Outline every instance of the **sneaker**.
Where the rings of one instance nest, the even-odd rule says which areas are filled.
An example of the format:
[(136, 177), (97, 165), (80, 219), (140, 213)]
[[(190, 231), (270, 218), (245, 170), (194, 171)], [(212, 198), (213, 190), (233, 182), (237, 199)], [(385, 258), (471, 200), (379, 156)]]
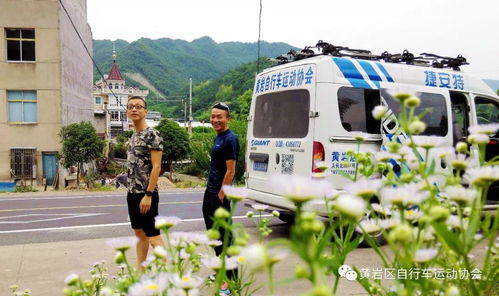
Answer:
[(231, 296), (233, 295), (228, 287), (228, 283), (226, 282), (224, 282), (221, 286), (221, 288), (219, 294), (221, 296)]

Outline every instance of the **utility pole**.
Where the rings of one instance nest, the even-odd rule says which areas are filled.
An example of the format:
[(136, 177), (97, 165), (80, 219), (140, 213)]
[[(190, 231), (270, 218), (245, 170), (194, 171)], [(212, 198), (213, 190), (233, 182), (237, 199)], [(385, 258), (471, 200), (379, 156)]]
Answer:
[(187, 124), (187, 98), (184, 97), (183, 99), (184, 109), (184, 128), (186, 128)]
[(190, 78), (189, 81), (189, 117), (188, 132), (190, 136), (192, 133), (192, 118), (193, 120), (192, 113), (192, 78)]

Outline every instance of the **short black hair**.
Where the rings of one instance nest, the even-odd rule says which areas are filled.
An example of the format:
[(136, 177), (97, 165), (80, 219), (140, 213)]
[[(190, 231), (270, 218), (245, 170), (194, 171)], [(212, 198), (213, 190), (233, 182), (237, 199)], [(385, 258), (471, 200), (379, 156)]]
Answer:
[(128, 101), (129, 102), (131, 100), (136, 99), (140, 100), (144, 102), (144, 106), (146, 110), (147, 108), (147, 103), (143, 97), (137, 96), (133, 96), (129, 98)]
[(226, 103), (220, 102), (216, 104), (211, 108), (213, 108), (218, 109), (226, 111), (229, 117), (230, 117), (230, 110), (229, 106)]

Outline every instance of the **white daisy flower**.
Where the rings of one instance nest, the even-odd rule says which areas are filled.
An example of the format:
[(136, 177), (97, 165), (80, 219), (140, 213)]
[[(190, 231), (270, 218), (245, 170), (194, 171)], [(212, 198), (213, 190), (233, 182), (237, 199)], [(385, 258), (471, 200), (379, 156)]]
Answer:
[(65, 278), (64, 283), (69, 286), (71, 286), (76, 285), (76, 284), (79, 280), (79, 276), (75, 273), (71, 273)]
[(381, 120), (388, 110), (386, 106), (382, 105), (376, 105), (372, 111), (373, 118), (377, 120)]
[[(263, 269), (269, 262), (268, 252), (264, 246), (260, 244), (253, 244), (247, 246), (242, 249), (239, 257), (244, 257), (244, 266), (246, 267), (251, 271), (255, 271)], [(238, 259), (241, 260), (243, 259)]]
[(471, 133), (469, 134), (477, 134), (494, 135), (499, 129), (499, 123), (492, 123), (490, 124), (486, 124), (470, 126), (467, 130)]
[(488, 144), (490, 140), (489, 136), (485, 134), (470, 134), (467, 139), (470, 144)]
[(467, 189), (461, 186), (449, 186), (445, 188), (443, 193), (449, 200), (454, 201), (459, 204), (469, 204), (476, 198), (478, 194), (476, 190), (472, 189)]
[[(222, 267), (222, 260), (218, 257), (207, 257), (209, 258), (205, 258), (201, 259), (202, 264), (216, 272), (219, 271)], [(226, 258), (226, 270), (230, 270), (236, 268), (237, 266), (236, 262), (237, 258), (233, 259), (229, 258)]]
[(272, 186), (280, 195), (284, 196), (294, 203), (303, 203), (315, 199), (324, 198), (328, 192), (334, 189), (330, 183), (323, 179), (319, 180), (300, 176), (291, 175), (280, 175), (271, 177), (271, 182)]
[(229, 200), (238, 201), (240, 201), (248, 197), (249, 193), (248, 192), (245, 188), (226, 185), (222, 185), (222, 190)]
[(286, 250), (282, 248), (276, 247), (272, 248), (271, 247), (268, 251), (268, 254), (269, 264), (274, 264), (279, 262), (283, 260), (289, 255), (289, 251)]
[(156, 257), (160, 259), (164, 259), (168, 257), (168, 253), (164, 247), (162, 246), (157, 246), (153, 249), (153, 253)]
[(147, 276), (143, 276), (140, 281), (141, 282), (136, 283), (129, 287), (127, 295), (132, 296), (141, 296), (158, 295), (165, 291), (167, 287), (168, 283), (168, 274), (164, 273), (160, 273), (157, 277), (151, 278)]
[(380, 227), (386, 230), (388, 230), (394, 228), (395, 226), (400, 224), (401, 222), (399, 218), (390, 218), (388, 219), (379, 219), (378, 223)]
[(422, 148), (427, 149), (435, 148), (436, 147), (440, 146), (443, 140), (443, 138), (442, 137), (432, 136), (414, 136), (413, 139), (415, 145)]
[(357, 219), (365, 215), (366, 211), (366, 202), (361, 198), (356, 196), (346, 195), (340, 195), (336, 200), (334, 204), (334, 208), (341, 214), (351, 218)]
[[(450, 215), (446, 221), (446, 224), (451, 228), (456, 229), (460, 229), (462, 228), (461, 223), (461, 219), (456, 215)], [(464, 228), (467, 228), (468, 224), (468, 220), (467, 219), (463, 219), (462, 223), (463, 223)]]
[(134, 235), (133, 237), (129, 237), (113, 238), (106, 240), (106, 244), (111, 247), (118, 251), (123, 252), (127, 251), (129, 249), (137, 244), (138, 240)]
[(174, 216), (158, 216), (156, 217), (155, 218), (155, 228), (158, 229), (164, 228), (168, 228), (168, 229), (174, 226), (179, 222), (182, 220), (178, 217)]
[(359, 142), (363, 142), (365, 139), (367, 134), (364, 133), (359, 131), (353, 131), (355, 132), (351, 132), (352, 137), (357, 141)]
[(452, 168), (458, 170), (464, 170), (471, 166), (471, 159), (467, 157), (467, 155), (460, 153), (456, 153), (458, 154), (451, 154), (446, 156), (445, 158), (445, 162), (451, 165)]
[(391, 160), (391, 159), (395, 159), (397, 156), (396, 154), (388, 152), (389, 151), (380, 151), (375, 154), (375, 160), (378, 162), (387, 162)]
[(355, 181), (357, 182), (347, 184), (344, 189), (346, 192), (352, 195), (359, 196), (365, 198), (369, 198), (376, 194), (380, 187), (381, 187), (382, 181), (381, 179), (374, 179), (368, 180), (362, 179), (358, 181)]
[(170, 278), (171, 283), (176, 287), (180, 288), (184, 290), (191, 290), (200, 287), (203, 282), (203, 279), (199, 277), (193, 277), (190, 273), (186, 273), (181, 277), (177, 274), (173, 274)]
[(355, 228), (358, 233), (364, 233), (370, 234), (379, 232), (382, 228), (376, 220), (371, 218), (372, 219), (364, 219), (360, 221), (358, 226)]
[(431, 150), (430, 151), (430, 156), (433, 158), (445, 159), (449, 157), (453, 156), (457, 153), (454, 151), (456, 151), (454, 147), (439, 147)]
[(414, 261), (417, 262), (421, 263), (423, 262), (427, 262), (431, 260), (437, 256), (438, 252), (439, 251), (435, 249), (424, 248), (417, 250), (414, 257)]
[(400, 206), (413, 205), (417, 205), (428, 198), (428, 192), (422, 191), (424, 192), (419, 191), (418, 184), (414, 183), (398, 187), (389, 187), (381, 189), (381, 200), (382, 204), (387, 205), (396, 205)]
[(480, 167), (467, 170), (463, 177), (464, 181), (468, 182), (469, 184), (478, 185), (482, 185), (491, 183), (499, 180), (499, 166), (483, 166), (485, 167)]
[(371, 206), (375, 212), (376, 212), (385, 216), (387, 216), (391, 215), (391, 210), (388, 208), (381, 205), (377, 203), (372, 203)]

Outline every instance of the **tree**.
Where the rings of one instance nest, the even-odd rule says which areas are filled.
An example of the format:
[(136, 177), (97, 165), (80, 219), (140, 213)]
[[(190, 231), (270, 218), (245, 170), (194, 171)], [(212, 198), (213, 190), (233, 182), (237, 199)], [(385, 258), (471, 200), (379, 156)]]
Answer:
[(183, 160), (187, 157), (190, 152), (189, 137), (185, 129), (181, 127), (173, 121), (166, 119), (162, 119), (156, 128), (159, 132), (163, 140), (163, 160), (165, 160), (167, 165), (167, 169), (170, 173), (170, 180), (173, 181), (173, 163), (176, 161)]
[(74, 165), (77, 165), (77, 184), (79, 187), (79, 182), (80, 172), (82, 165), (98, 158), (102, 156), (102, 151), (105, 145), (104, 141), (97, 136), (94, 126), (89, 122), (83, 121), (79, 123), (74, 123), (61, 128), (59, 135), (62, 145), (62, 149), (59, 155), (62, 160), (63, 166), (67, 168)]

